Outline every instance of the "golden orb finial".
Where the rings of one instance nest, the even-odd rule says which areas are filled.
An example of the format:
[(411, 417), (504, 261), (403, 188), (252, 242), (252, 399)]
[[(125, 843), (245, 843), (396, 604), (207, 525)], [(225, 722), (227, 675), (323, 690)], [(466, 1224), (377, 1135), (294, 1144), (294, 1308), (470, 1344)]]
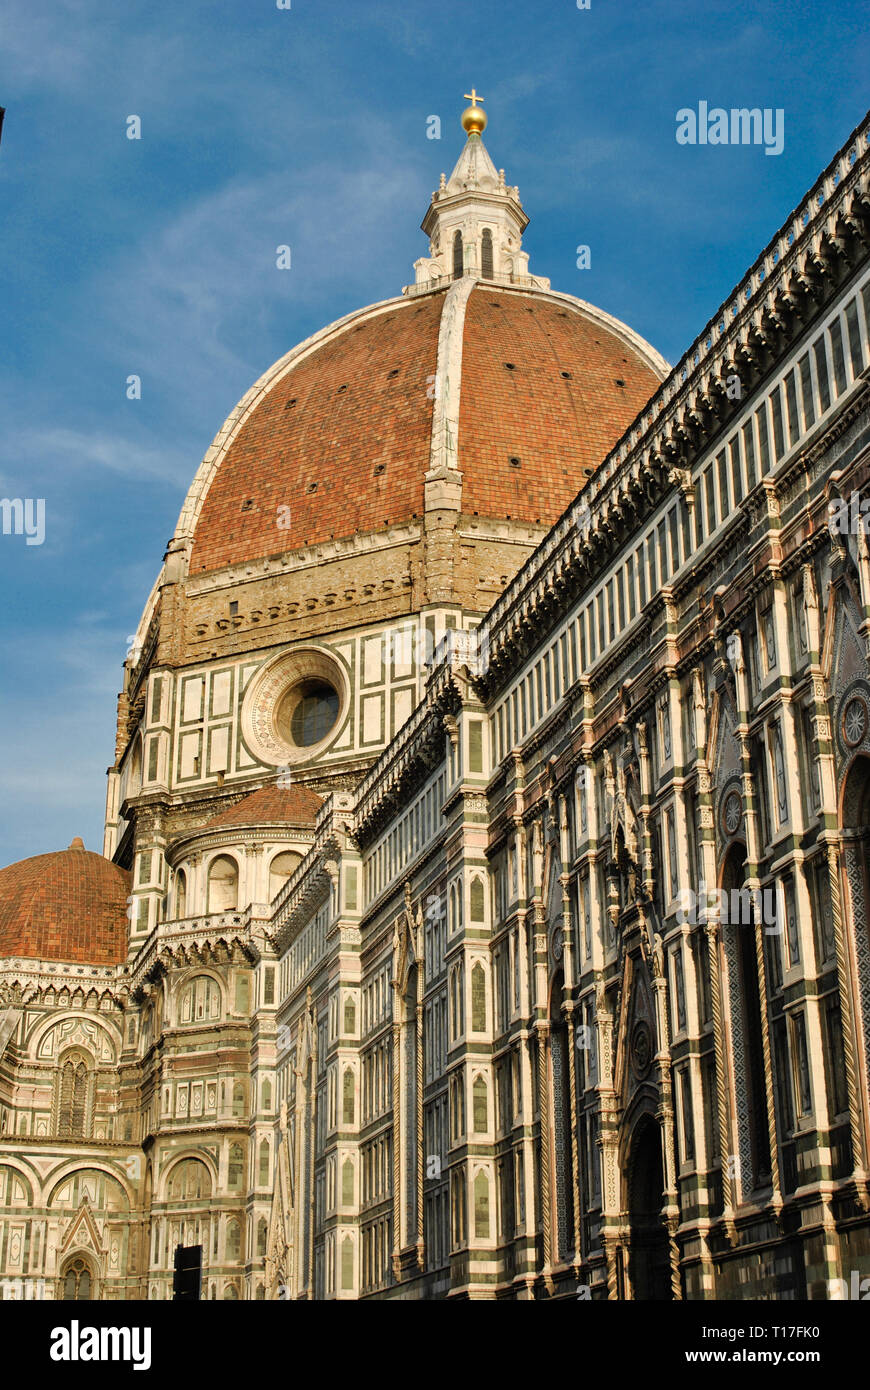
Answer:
[(487, 115), (478, 103), (484, 101), (483, 97), (478, 95), (473, 86), (471, 93), (464, 94), (465, 98), (471, 102), (470, 106), (463, 111), (461, 118), (462, 125), (469, 136), (473, 134), (481, 135), (487, 124)]

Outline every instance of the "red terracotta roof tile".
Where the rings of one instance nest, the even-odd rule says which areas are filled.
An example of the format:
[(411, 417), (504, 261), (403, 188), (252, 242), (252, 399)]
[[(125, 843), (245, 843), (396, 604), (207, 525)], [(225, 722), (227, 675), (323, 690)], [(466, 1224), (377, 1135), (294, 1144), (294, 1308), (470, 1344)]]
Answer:
[(251, 826), (273, 824), (313, 825), (318, 811), (323, 804), (323, 798), (307, 787), (295, 784), (286, 789), (273, 784), (255, 791), (227, 810), (220, 813), (208, 822), (209, 828), (236, 825)]
[[(439, 293), (418, 303), (411, 301), (345, 329), (319, 347), (282, 377), (242, 425), (208, 490), (197, 525), (189, 572), (195, 574), (325, 541), (383, 529), (388, 524), (405, 522), (423, 511), (423, 479), (429, 459), (439, 324), (445, 294)], [(277, 526), (278, 507), (290, 507), (290, 529)]]
[(459, 462), (463, 475), (462, 512), (551, 524), (576, 495), (585, 478), (602, 459), (658, 387), (659, 378), (638, 352), (610, 329), (572, 306), (531, 294), (495, 291), (478, 285), (469, 297), (465, 321), (459, 431)]
[[(429, 465), (439, 326), (447, 291), (440, 291), (345, 326), (284, 374), (246, 418), (208, 488), (196, 528), (189, 572), (196, 574), (411, 520), (424, 512), (424, 475)], [(468, 298), (464, 331), (458, 450), (463, 479), (462, 512), (547, 525), (555, 520), (657, 388), (660, 379), (638, 350), (608, 326), (569, 301), (479, 284)], [(281, 507), (289, 508), (290, 528), (277, 525)]]

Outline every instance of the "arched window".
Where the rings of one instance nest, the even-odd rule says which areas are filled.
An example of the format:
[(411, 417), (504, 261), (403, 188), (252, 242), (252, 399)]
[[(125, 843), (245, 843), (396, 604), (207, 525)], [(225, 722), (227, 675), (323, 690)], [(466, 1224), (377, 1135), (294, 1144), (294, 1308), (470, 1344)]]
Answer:
[(236, 1118), (244, 1116), (244, 1090), (243, 1086), (239, 1081), (233, 1084), (232, 1099), (232, 1115)]
[(179, 870), (176, 875), (175, 894), (175, 920), (183, 919), (186, 915), (187, 899), (187, 891), (186, 876), (184, 870)]
[(137, 795), (141, 789), (142, 773), (142, 750), (141, 739), (137, 738), (134, 747), (131, 758), (127, 790), (127, 796), (131, 798)]
[(342, 1239), (341, 1272), (341, 1284), (342, 1290), (349, 1290), (353, 1288), (353, 1272), (354, 1262), (352, 1238), (348, 1235)]
[(209, 867), (208, 884), (208, 901), (207, 912), (212, 913), (236, 910), (238, 903), (238, 868), (236, 862), (228, 855), (221, 855), (214, 859)]
[(237, 1013), (248, 1013), (250, 997), (250, 978), (248, 973), (236, 975), (235, 1009)]
[(264, 1080), (262, 1087), (262, 1107), (265, 1112), (271, 1110), (272, 1104), (272, 1088), (269, 1080)]
[(481, 257), (481, 271), (483, 278), (492, 279), (494, 274), (493, 261), (493, 246), (492, 233), (489, 228), (485, 228), (482, 234)]
[(265, 1257), (267, 1248), (267, 1223), (264, 1217), (258, 1222), (257, 1233), (257, 1256), (261, 1258)]
[(476, 1133), (485, 1133), (488, 1125), (488, 1113), (487, 1082), (483, 1076), (479, 1074), (473, 1082), (473, 1128)]
[(463, 1034), (465, 1026), (462, 966), (457, 966), (452, 970), (451, 979), (450, 1001), (451, 1007), (451, 1036), (454, 1040)]
[(485, 1031), (487, 1026), (486, 991), (486, 982), (484, 968), (479, 961), (473, 966), (471, 974), (471, 997), (472, 1029), (477, 1032)]
[(63, 1283), (63, 1299), (67, 1301), (85, 1301), (92, 1299), (92, 1277), (90, 1269), (86, 1262), (80, 1258), (76, 1258), (67, 1267)]
[(234, 1190), (241, 1186), (243, 1174), (243, 1153), (241, 1144), (236, 1143), (230, 1146), (228, 1170), (228, 1186)]
[(270, 1154), (269, 1143), (267, 1139), (262, 1139), (259, 1150), (259, 1164), (258, 1185), (262, 1187), (267, 1186), (269, 1182), (270, 1170)]
[(342, 1111), (344, 1124), (353, 1124), (355, 1112), (355, 1080), (353, 1070), (348, 1066), (344, 1071), (343, 1080), (343, 1104)]
[(211, 1178), (205, 1164), (196, 1159), (186, 1159), (176, 1164), (171, 1173), (168, 1185), (168, 1197), (170, 1201), (182, 1201), (208, 1198), (211, 1194)]
[(302, 858), (302, 854), (292, 851), (287, 851), (277, 854), (270, 863), (269, 894), (270, 902), (274, 899), (295, 871)]
[(489, 1183), (486, 1173), (481, 1170), (474, 1179), (473, 1189), (474, 1205), (474, 1233), (476, 1238), (489, 1238), (490, 1232), (489, 1199)]
[(88, 1138), (89, 1122), (89, 1101), (90, 1075), (86, 1058), (80, 1053), (71, 1053), (62, 1061), (58, 1081), (57, 1134), (63, 1138)]
[(179, 1002), (178, 1019), (179, 1024), (187, 1024), (219, 1019), (221, 1012), (221, 995), (220, 986), (209, 976), (202, 975), (188, 981), (182, 991)]
[(484, 886), (482, 878), (475, 875), (471, 880), (470, 903), (470, 914), (472, 922), (483, 922), (485, 917), (484, 904)]
[(240, 1257), (241, 1235), (241, 1227), (238, 1221), (233, 1219), (229, 1221), (227, 1228), (226, 1251), (228, 1260), (236, 1260)]
[(453, 278), (456, 279), (462, 278), (463, 272), (463, 242), (461, 233), (458, 229), (455, 233), (453, 243)]

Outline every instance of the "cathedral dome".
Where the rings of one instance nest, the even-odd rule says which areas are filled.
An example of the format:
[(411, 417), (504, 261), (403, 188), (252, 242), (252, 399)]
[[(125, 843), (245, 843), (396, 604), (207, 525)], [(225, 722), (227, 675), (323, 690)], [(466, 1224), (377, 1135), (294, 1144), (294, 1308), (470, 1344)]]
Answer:
[[(442, 175), (421, 226), (429, 238), (429, 254), (415, 262), (415, 282), (400, 295), (347, 315), (290, 351), (259, 379), (230, 415), (204, 458), (185, 502), (170, 549), (194, 582), (207, 587), (213, 574), (229, 570), (242, 577), (322, 546), (365, 548), (371, 538), (389, 531), (429, 536), (451, 514), (466, 543), (470, 527), (531, 546), (547, 531), (655, 392), (669, 368), (657, 351), (622, 322), (572, 295), (553, 292), (547, 279), (530, 274), (522, 237), (529, 221), (516, 188), (495, 167), (481, 137), (487, 119), (474, 89), (461, 121), (468, 137), (451, 176)], [(433, 587), (446, 596), (444, 565)]]
[(0, 958), (19, 957), (61, 962), (80, 962), (92, 965), (115, 965), (127, 959), (127, 902), (130, 891), (130, 874), (99, 854), (86, 851), (78, 838), (64, 851), (44, 854), (14, 863), (0, 870)]
[(294, 550), (421, 521), (426, 509), (425, 481), (436, 473), (440, 456), (461, 475), (461, 512), (468, 516), (549, 526), (659, 386), (664, 364), (657, 352), (618, 320), (571, 296), (464, 277), (452, 285), (376, 304), (337, 322), (281, 359), (249, 392), (218, 435), (186, 503), (191, 576), (261, 560)]

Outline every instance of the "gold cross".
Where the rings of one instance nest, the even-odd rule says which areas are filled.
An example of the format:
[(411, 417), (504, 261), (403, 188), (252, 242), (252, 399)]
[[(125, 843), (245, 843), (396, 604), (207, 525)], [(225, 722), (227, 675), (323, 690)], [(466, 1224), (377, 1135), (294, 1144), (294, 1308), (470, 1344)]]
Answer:
[(481, 96), (479, 98), (474, 87), (472, 87), (472, 92), (469, 94), (464, 94), (464, 99), (471, 101), (472, 106), (476, 106), (486, 100)]

